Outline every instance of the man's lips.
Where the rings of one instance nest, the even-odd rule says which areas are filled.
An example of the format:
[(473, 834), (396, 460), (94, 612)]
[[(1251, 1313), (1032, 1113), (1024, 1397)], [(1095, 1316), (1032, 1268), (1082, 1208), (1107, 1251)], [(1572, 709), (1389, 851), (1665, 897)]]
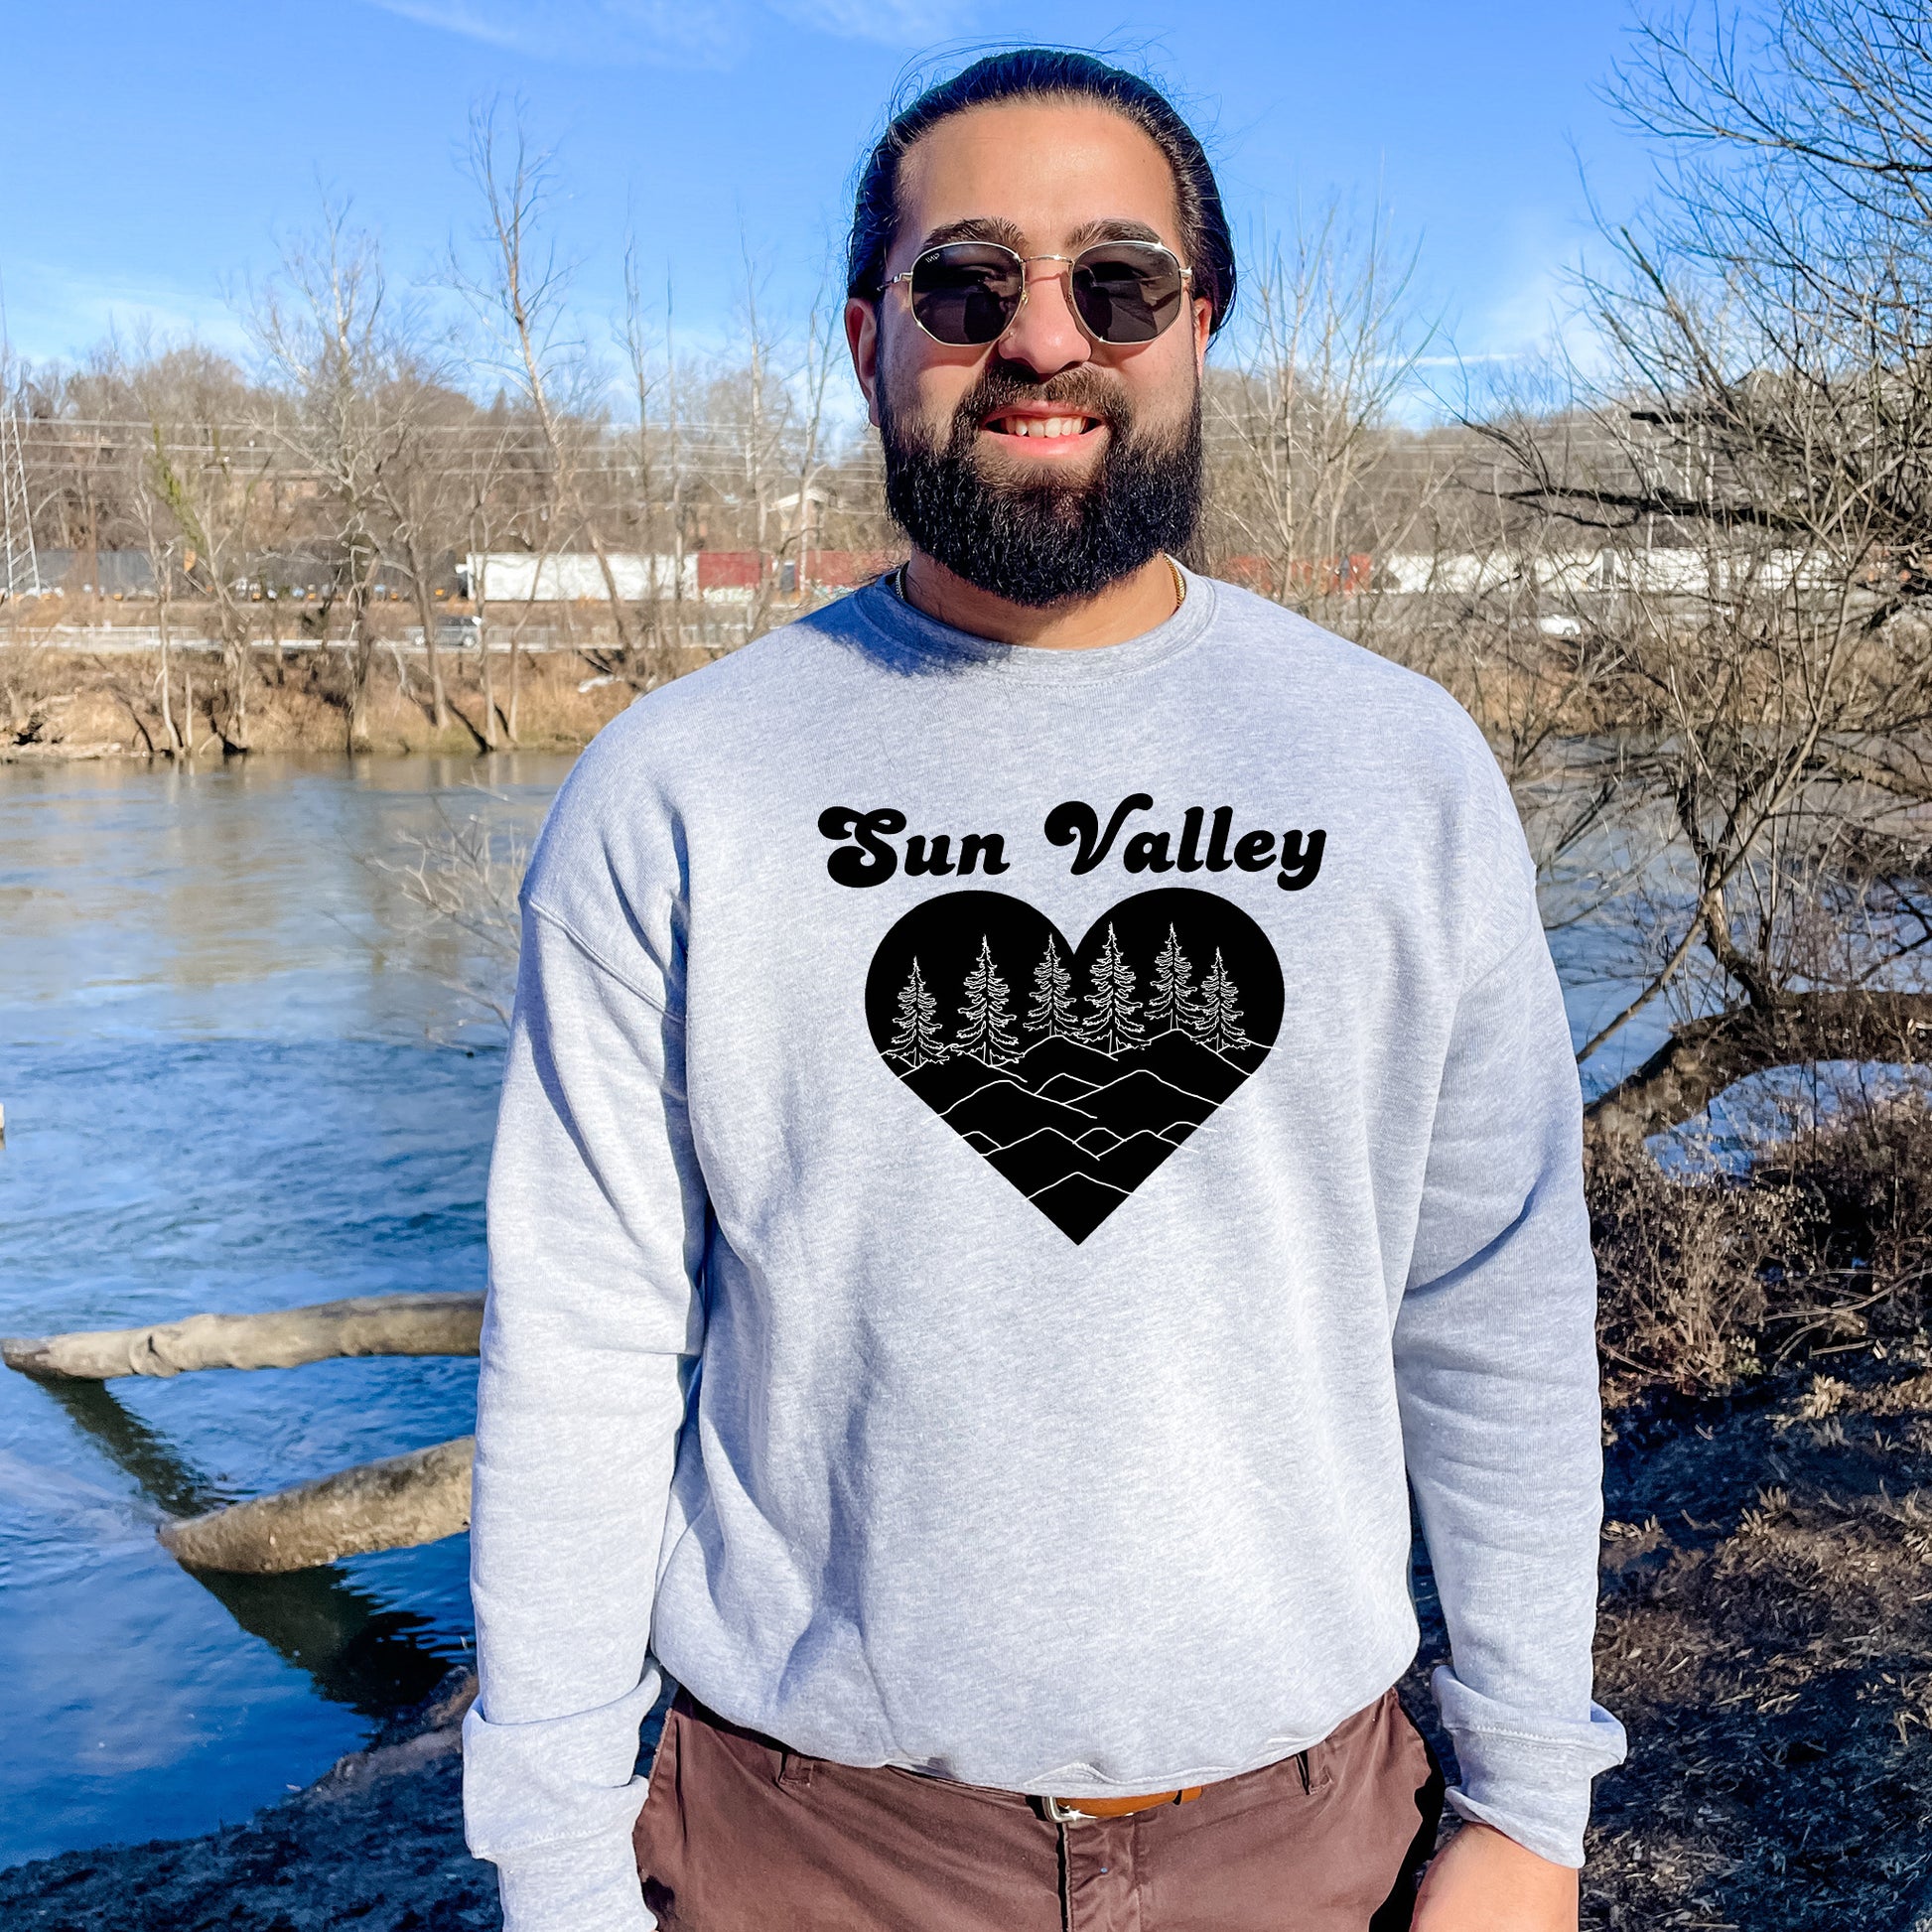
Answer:
[(1044, 410), (1034, 408), (1011, 408), (994, 412), (985, 419), (983, 428), (993, 434), (1043, 444), (1075, 446), (1102, 426), (1099, 418), (1074, 409)]

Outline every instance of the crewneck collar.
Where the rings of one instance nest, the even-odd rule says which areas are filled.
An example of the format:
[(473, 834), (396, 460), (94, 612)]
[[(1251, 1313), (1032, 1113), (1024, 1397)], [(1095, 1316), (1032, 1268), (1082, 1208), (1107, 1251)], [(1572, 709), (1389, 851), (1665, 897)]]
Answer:
[(1192, 645), (1211, 622), (1216, 603), (1214, 583), (1180, 567), (1186, 594), (1176, 612), (1154, 629), (1118, 643), (1077, 648), (1006, 644), (947, 625), (921, 612), (881, 579), (854, 595), (852, 607), (866, 623), (894, 645), (960, 670), (1039, 684), (1082, 684), (1136, 675), (1168, 660)]

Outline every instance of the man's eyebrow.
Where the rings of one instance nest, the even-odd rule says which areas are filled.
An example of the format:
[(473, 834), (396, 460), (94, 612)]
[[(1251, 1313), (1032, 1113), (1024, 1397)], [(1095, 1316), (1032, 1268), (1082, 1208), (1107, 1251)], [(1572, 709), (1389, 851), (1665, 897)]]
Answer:
[(1101, 217), (1085, 223), (1074, 229), (1067, 237), (1067, 247), (1076, 252), (1086, 245), (1103, 240), (1138, 240), (1167, 245), (1159, 231), (1143, 221), (1125, 217)]
[(1022, 252), (1025, 244), (1024, 232), (1016, 222), (1000, 217), (970, 217), (937, 226), (928, 231), (919, 244), (919, 253), (952, 241), (981, 241), (998, 243)]
[[(936, 226), (925, 234), (918, 246), (920, 253), (951, 241), (978, 241), (1002, 244), (1024, 255), (1027, 251), (1027, 238), (1019, 223), (999, 216), (969, 217)], [(1094, 242), (1105, 240), (1140, 240), (1166, 245), (1160, 232), (1145, 221), (1123, 216), (1102, 216), (1085, 222), (1069, 233), (1065, 246), (1073, 253)]]

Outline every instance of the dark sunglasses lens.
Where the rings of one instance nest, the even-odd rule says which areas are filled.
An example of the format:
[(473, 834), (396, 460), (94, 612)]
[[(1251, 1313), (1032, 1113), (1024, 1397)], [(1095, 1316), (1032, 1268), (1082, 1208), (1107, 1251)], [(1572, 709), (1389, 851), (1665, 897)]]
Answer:
[(1163, 333), (1179, 311), (1184, 286), (1178, 264), (1165, 250), (1128, 243), (1109, 243), (1082, 252), (1072, 270), (1072, 297), (1086, 326), (1098, 340), (1119, 345), (1150, 342)]
[(1004, 333), (1017, 312), (1024, 286), (1023, 271), (1015, 255), (1001, 248), (981, 243), (945, 244), (920, 256), (913, 266), (910, 286), (912, 311), (920, 326), (937, 341), (956, 345), (978, 345), (993, 343)]

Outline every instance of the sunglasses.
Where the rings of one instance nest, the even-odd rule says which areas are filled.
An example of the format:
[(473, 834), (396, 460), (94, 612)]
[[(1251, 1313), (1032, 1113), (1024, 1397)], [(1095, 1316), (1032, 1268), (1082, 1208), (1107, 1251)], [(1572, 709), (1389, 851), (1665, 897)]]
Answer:
[(944, 345), (984, 346), (998, 342), (1011, 328), (1026, 300), (1028, 267), (1034, 262), (1062, 263), (1069, 286), (1072, 309), (1081, 329), (1096, 343), (1115, 345), (1145, 344), (1161, 336), (1179, 314), (1192, 274), (1170, 249), (1156, 242), (1121, 240), (1096, 243), (1075, 256), (1043, 255), (1028, 258), (999, 243), (955, 241), (927, 249), (906, 269), (884, 284), (908, 283), (913, 318), (927, 335)]

